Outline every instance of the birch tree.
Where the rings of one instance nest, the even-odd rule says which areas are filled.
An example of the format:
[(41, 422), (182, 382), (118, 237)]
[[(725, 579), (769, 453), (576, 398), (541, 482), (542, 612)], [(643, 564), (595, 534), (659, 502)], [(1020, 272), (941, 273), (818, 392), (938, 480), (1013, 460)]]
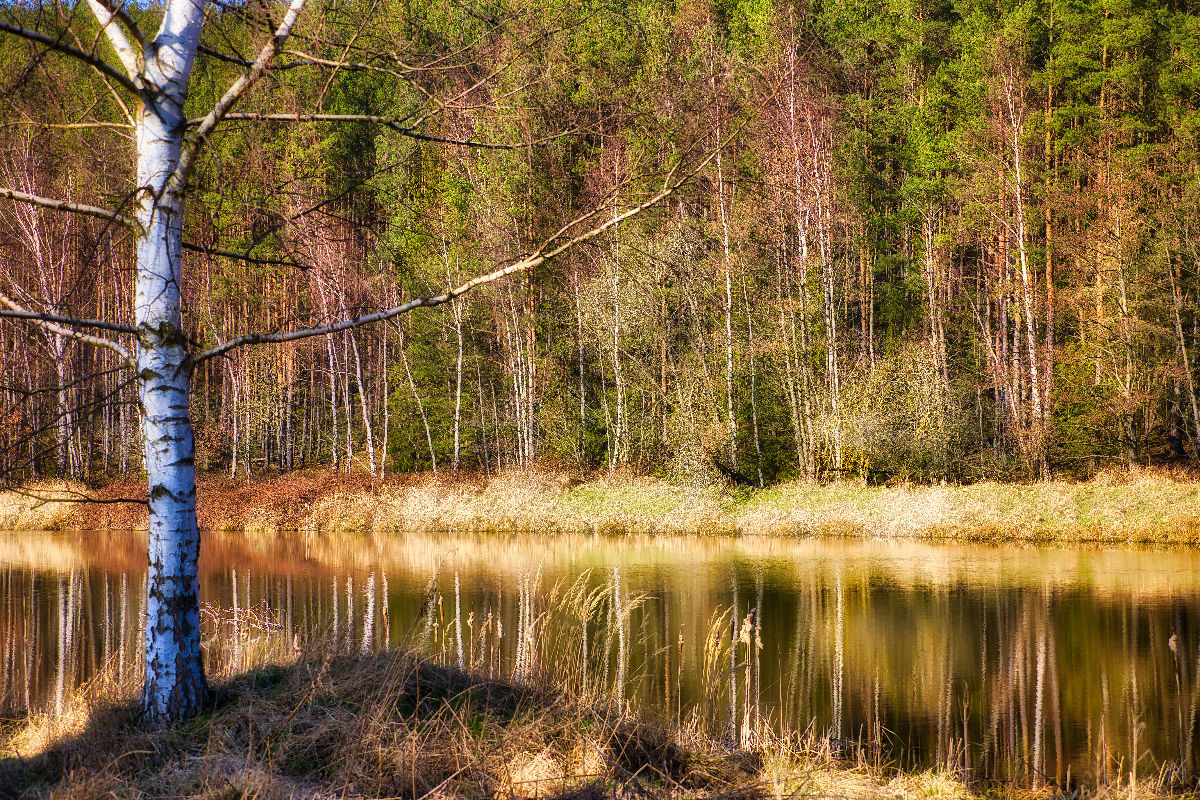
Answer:
[[(184, 224), (189, 182), (206, 146), (225, 121), (260, 124), (357, 122), (369, 124), (426, 143), (469, 148), (529, 148), (534, 142), (489, 143), (441, 138), (420, 128), (432, 113), (404, 120), (374, 115), (242, 112), (234, 109), (269, 72), (303, 67), (328, 70), (387, 69), (411, 81), (403, 66), (385, 67), (310, 57), (291, 49), (285, 64), (279, 62), (307, 1), (290, 0), (267, 37), (250, 59), (201, 46), (201, 35), (206, 24), (206, 0), (168, 0), (160, 7), (135, 15), (114, 0), (87, 0), (86, 8), (101, 35), (88, 34), (80, 18), (68, 18), (66, 30), (51, 33), (0, 19), (0, 32), (25, 40), (40, 58), (48, 53), (76, 60), (92, 70), (121, 109), (134, 140), (128, 165), (134, 187), (126, 202), (115, 209), (38, 195), (18, 188), (0, 188), (0, 197), (21, 204), (100, 219), (127, 230), (136, 247), (133, 320), (79, 319), (0, 296), (0, 316), (29, 323), (54, 336), (110, 351), (134, 374), (142, 420), (149, 528), (143, 710), (153, 723), (182, 719), (198, 713), (209, 697), (200, 648), (198, 563), (200, 538), (196, 517), (195, 447), (189, 403), (193, 371), (202, 363), (248, 345), (290, 342), (311, 337), (330, 337), (367, 324), (390, 320), (415, 309), (449, 303), (475, 288), (537, 267), (570, 248), (591, 239), (663, 200), (706, 166), (713, 156), (691, 153), (695, 163), (685, 170), (677, 165), (639, 201), (618, 206), (613, 200), (568, 222), (526, 254), (509, 259), (490, 272), (401, 304), (307, 328), (246, 333), (202, 349), (188, 332), (183, 319)], [(200, 52), (237, 68), (238, 74), (202, 116), (185, 114), (193, 69)], [(160, 17), (158, 30), (149, 36), (140, 23), (153, 14)], [(430, 104), (444, 110), (445, 101)]]

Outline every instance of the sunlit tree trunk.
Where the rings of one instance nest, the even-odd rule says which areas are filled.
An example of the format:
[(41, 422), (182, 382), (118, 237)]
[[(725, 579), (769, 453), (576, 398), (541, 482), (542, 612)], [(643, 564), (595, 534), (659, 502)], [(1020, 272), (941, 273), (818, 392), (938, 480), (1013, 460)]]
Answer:
[[(330, 453), (332, 465), (336, 471), (339, 463), (338, 393), (337, 389), (335, 352), (333, 344), (334, 338), (332, 333), (324, 336), (328, 369), (329, 387), (329, 406), (331, 421), (331, 442)], [(317, 287), (320, 300), (322, 313), (327, 320), (329, 315), (328, 304), (323, 281), (319, 273), (313, 277)]]
[(459, 468), (460, 457), (462, 397), (464, 354), (463, 319), (463, 309), (461, 301), (455, 301), (450, 304), (455, 327), (457, 351), (456, 356), (455, 391), (455, 400), (453, 426), (453, 450), (452, 471), (457, 472)]
[(797, 279), (787, 281), (789, 305), (793, 310), (787, 323), (797, 370), (800, 407), (803, 411), (802, 426), (804, 472), (809, 477), (815, 476), (817, 467), (814, 412), (816, 379), (809, 362), (812, 344), (809, 291), (810, 228), (812, 221), (812, 210), (808, 201), (802, 154), (811, 143), (803, 143), (800, 127), (803, 109), (799, 109), (797, 65), (793, 23), (792, 30), (793, 46), (789, 48), (789, 67), (790, 71), (787, 116), (791, 153), (793, 209), (794, 213), (792, 220), (796, 241), (792, 259), (799, 268)]
[(399, 337), (399, 346), (402, 363), (410, 390), (417, 405), (424, 429), (431, 460), (431, 469), (435, 476), (438, 472), (436, 453), (432, 438), (432, 434), (422, 400), (416, 386), (415, 382), (407, 355), (406, 337), (403, 329), (397, 319), (396, 326)]
[(1046, 419), (1043, 408), (1043, 398), (1046, 393), (1039, 379), (1039, 362), (1042, 352), (1038, 345), (1036, 331), (1036, 317), (1034, 313), (1034, 288), (1028, 253), (1028, 235), (1025, 217), (1024, 176), (1022, 141), (1024, 134), (1024, 112), (1023, 101), (1019, 96), (1014, 75), (1006, 75), (1005, 92), (1010, 137), (1012, 181), (1011, 187), (1014, 206), (1015, 226), (1014, 236), (1017, 249), (1029, 384), (1030, 416), (1028, 421), (1031, 459), (1043, 478), (1050, 477), (1045, 448)]
[[(363, 417), (365, 437), (368, 451), (369, 470), (372, 475), (377, 474), (377, 465), (368, 400), (357, 339), (352, 331), (347, 333), (350, 340), (355, 361), (355, 372), (359, 395), (361, 412)], [(348, 313), (343, 308), (343, 317), (348, 318)]]
[[(719, 216), (722, 228), (722, 260), (724, 276), (725, 299), (724, 308), (726, 367), (726, 407), (729, 430), (729, 455), (731, 468), (736, 471), (738, 467), (738, 458), (737, 445), (738, 431), (735, 407), (734, 382), (734, 354), (732, 324), (732, 309), (733, 301), (730, 256), (729, 230), (725, 200), (723, 166), (719, 150), (716, 159)], [(718, 127), (716, 134), (719, 141), (720, 132)]]
[[(611, 286), (613, 294), (612, 306), (613, 314), (612, 337), (611, 335), (614, 386), (616, 394), (615, 401), (615, 415), (608, 469), (613, 470), (625, 461), (627, 454), (628, 425), (626, 407), (626, 390), (621, 358), (621, 335), (620, 268), (621, 270), (619, 227), (614, 225), (612, 260), (612, 279)], [(617, 212), (614, 206), (614, 217)], [(614, 175), (614, 181), (619, 176)]]
[(192, 715), (206, 702), (208, 691), (201, 663), (198, 590), (199, 536), (195, 508), (194, 441), (189, 407), (191, 362), (181, 318), (183, 186), (173, 178), (181, 155), (182, 135), (185, 128), (184, 103), (203, 18), (203, 4), (172, 2), (167, 7), (156, 50), (145, 66), (145, 80), (152, 89), (154, 101), (142, 107), (137, 129), (137, 218), (144, 233), (138, 238), (135, 316), (138, 333), (137, 376), (149, 490), (149, 556), (145, 638), (144, 710), (154, 719), (178, 719)]
[(1171, 283), (1175, 329), (1177, 346), (1188, 390), (1189, 405), (1191, 410), (1194, 438), (1193, 459), (1200, 455), (1200, 405), (1197, 401), (1196, 387), (1183, 330), (1181, 313), (1182, 307), (1182, 299), (1175, 272), (1176, 264), (1168, 264), (1168, 271)]
[(922, 213), (922, 230), (924, 250), (922, 263), (927, 298), (928, 332), (930, 350), (941, 385), (940, 389), (944, 393), (949, 389), (949, 375), (946, 356), (945, 334), (941, 311), (939, 270), (936, 241), (937, 232), (936, 227), (937, 213), (931, 208)]
[(576, 320), (576, 339), (578, 363), (579, 403), (579, 432), (578, 443), (580, 464), (583, 464), (586, 458), (586, 396), (584, 366), (584, 348), (583, 321), (579, 287), (579, 274), (577, 268), (573, 274), (572, 286), (573, 290)]
[(762, 467), (763, 454), (760, 437), (757, 403), (757, 392), (756, 343), (751, 310), (745, 276), (743, 274), (742, 279), (743, 300), (746, 312), (747, 340), (747, 346), (749, 359), (750, 383), (750, 399), (752, 434), (755, 448), (757, 481), (760, 488), (765, 485)]

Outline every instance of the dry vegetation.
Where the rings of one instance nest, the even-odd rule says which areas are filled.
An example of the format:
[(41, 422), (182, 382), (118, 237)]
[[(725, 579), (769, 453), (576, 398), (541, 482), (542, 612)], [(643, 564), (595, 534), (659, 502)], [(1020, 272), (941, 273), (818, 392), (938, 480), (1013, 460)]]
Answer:
[(237, 676), (219, 689), (216, 709), (191, 723), (157, 731), (141, 726), (118, 687), (84, 689), (65, 717), (10, 721), (3, 732), (0, 783), (11, 797), (60, 798), (141, 797), (253, 798), (456, 797), (669, 798), (680, 797), (742, 798), (761, 797), (930, 798), (971, 797), (971, 793), (952, 777), (929, 775), (887, 777), (878, 771), (816, 759), (783, 742), (757, 751), (735, 750), (699, 733), (697, 724), (673, 729), (577, 700), (548, 686), (526, 686), (486, 679), (394, 651), (376, 656), (310, 656), (287, 668), (265, 667)]
[(678, 727), (649, 721), (594, 701), (583, 701), (545, 680), (529, 685), (491, 679), (424, 660), (402, 650), (373, 655), (336, 654), (327, 645), (323, 654), (309, 654), (290, 667), (262, 666), (229, 678), (218, 687), (214, 707), (195, 721), (167, 728), (149, 728), (137, 719), (134, 686), (118, 687), (109, 675), (95, 679), (76, 693), (62, 714), (0, 721), (0, 798), (87, 800), (97, 798), (300, 799), (406, 798), (413, 800), (558, 798), (562, 800), (674, 800), (680, 798), (875, 800), (1014, 800), (1196, 797), (1192, 792), (1173, 793), (1159, 777), (1131, 786), (1030, 790), (995, 784), (967, 786), (954, 774), (943, 772), (906, 774), (830, 757), (830, 741), (808, 737), (766, 741), (746, 750), (704, 733), (702, 722), (694, 718)]
[(76, 527), (79, 521), (79, 499), (87, 496), (85, 487), (79, 483), (59, 481), (49, 481), (38, 483), (21, 489), (0, 491), (0, 530), (61, 530)]
[[(763, 490), (692, 486), (626, 472), (582, 476), (552, 471), (509, 472), (496, 477), (408, 475), (380, 479), (315, 470), (234, 483), (219, 477), (202, 478), (199, 489), (199, 518), (203, 529), (252, 533), (284, 532), (511, 531), (634, 533), (720, 533), (951, 540), (985, 542), (1071, 542), (1117, 544), (1200, 545), (1200, 482), (1193, 475), (1160, 471), (1109, 472), (1085, 482), (1054, 481), (1029, 484), (911, 485), (872, 487), (852, 482), (821, 484), (794, 482)], [(0, 529), (144, 529), (145, 510), (134, 504), (82, 506), (70, 501), (72, 487), (48, 484), (27, 488), (28, 494), (0, 493)], [(140, 486), (130, 481), (96, 491), (103, 498), (136, 496)], [(47, 503), (27, 495), (54, 498)]]

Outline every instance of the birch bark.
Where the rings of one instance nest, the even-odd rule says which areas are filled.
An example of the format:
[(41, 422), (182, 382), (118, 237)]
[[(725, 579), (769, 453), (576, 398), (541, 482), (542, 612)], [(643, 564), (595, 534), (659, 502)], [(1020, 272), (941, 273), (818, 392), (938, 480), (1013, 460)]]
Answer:
[(194, 443), (189, 407), (191, 360), (181, 320), (183, 181), (176, 179), (186, 125), (184, 104), (203, 19), (203, 2), (170, 2), (144, 69), (145, 98), (138, 121), (137, 146), (138, 221), (143, 232), (138, 241), (135, 316), (138, 338), (136, 361), (138, 394), (142, 417), (149, 509), (148, 589), (145, 625), (145, 677), (142, 708), (153, 719), (180, 719), (194, 714), (208, 698), (200, 651), (198, 588), (199, 535), (195, 511)]

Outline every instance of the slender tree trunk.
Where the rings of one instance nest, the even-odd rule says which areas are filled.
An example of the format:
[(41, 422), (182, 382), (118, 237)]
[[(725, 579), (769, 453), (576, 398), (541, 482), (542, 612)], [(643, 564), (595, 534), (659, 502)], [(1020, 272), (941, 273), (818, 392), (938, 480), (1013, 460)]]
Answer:
[[(325, 340), (329, 380), (329, 404), (331, 420), (331, 444), (330, 451), (332, 466), (336, 470), (339, 464), (338, 391), (337, 392), (336, 367), (333, 334), (326, 334)], [(315, 279), (324, 318), (329, 319), (328, 304), (323, 281), (318, 273)]]
[(573, 273), (573, 284), (576, 318), (576, 339), (578, 359), (579, 407), (579, 463), (583, 464), (586, 458), (586, 398), (584, 364), (584, 351), (583, 322), (579, 288), (579, 279), (578, 268)]
[(380, 366), (379, 370), (383, 380), (382, 395), (382, 406), (380, 440), (380, 475), (386, 474), (389, 448), (390, 422), (390, 384), (388, 363), (387, 330), (385, 325), (380, 333), (381, 345)]
[[(376, 475), (378, 470), (373, 438), (371, 419), (368, 406), (368, 400), (364, 381), (360, 355), (356, 337), (352, 331), (348, 331), (347, 335), (350, 340), (355, 361), (355, 370), (360, 402), (360, 409), (363, 417), (365, 437), (368, 451), (369, 468), (372, 475)], [(343, 318), (349, 318), (348, 313), (343, 306)]]
[(410, 389), (418, 408), (425, 432), (431, 460), (431, 469), (436, 477), (438, 471), (436, 453), (432, 439), (431, 431), (426, 413), (415, 383), (406, 352), (407, 348), (403, 329), (397, 319), (396, 326), (400, 340), (400, 350), (402, 362)]
[[(613, 304), (612, 349), (614, 386), (616, 391), (615, 420), (609, 466), (610, 472), (624, 461), (627, 448), (625, 390), (621, 359), (620, 253), (619, 248), (619, 228), (614, 226), (612, 261), (613, 266), (612, 277)], [(617, 209), (614, 205), (614, 216)]]
[(1032, 440), (1031, 459), (1037, 467), (1043, 479), (1050, 477), (1045, 447), (1045, 432), (1046, 422), (1042, 402), (1045, 392), (1039, 379), (1040, 349), (1037, 342), (1033, 279), (1028, 262), (1027, 233), (1025, 215), (1023, 162), (1022, 157), (1023, 107), (1011, 74), (1006, 82), (1006, 89), (1011, 138), (1011, 151), (1013, 176), (1012, 187), (1016, 227), (1015, 234), (1017, 248), (1025, 338), (1026, 358), (1028, 366), (1030, 410), (1029, 428)]
[(472, 344), (476, 375), (476, 386), (478, 401), (478, 410), (483, 462), (485, 469), (485, 475), (491, 477), (491, 462), (488, 444), (485, 400), (484, 395), (479, 352), (474, 332), (472, 332)]
[[(736, 472), (738, 468), (737, 440), (738, 436), (733, 379), (734, 367), (732, 324), (732, 306), (733, 302), (731, 276), (729, 229), (725, 204), (723, 170), (721, 153), (718, 149), (716, 160), (718, 180), (718, 202), (722, 233), (722, 249), (725, 287), (724, 321), (725, 325), (726, 363), (726, 401), (727, 419), (730, 431), (729, 448), (730, 467)], [(720, 138), (719, 126), (715, 137)]]
[[(1138, 454), (1136, 435), (1134, 430), (1133, 393), (1133, 358), (1132, 317), (1128, 294), (1124, 263), (1119, 257), (1116, 271), (1118, 294), (1118, 307), (1121, 317), (1120, 331), (1122, 348), (1123, 364), (1117, 380), (1125, 408), (1121, 415), (1122, 435), (1125, 445), (1127, 466), (1132, 466), (1136, 461)], [(1120, 241), (1121, 229), (1118, 223), (1116, 240)]]
[[(1053, 223), (1054, 193), (1055, 178), (1052, 133), (1053, 97), (1054, 87), (1052, 81), (1047, 81), (1044, 126), (1044, 163), (1046, 194), (1044, 201), (1045, 271), (1044, 277), (1045, 305), (1045, 320), (1043, 374), (1043, 392), (1042, 405), (1045, 417), (1047, 435), (1050, 429), (1051, 397), (1053, 384), (1055, 327), (1055, 310), (1054, 269), (1055, 247)], [(1053, 53), (1054, 35), (1054, 25), (1053, 6), (1048, 9), (1049, 52)], [(1053, 73), (1054, 61), (1052, 55), (1047, 61), (1047, 73)]]
[(816, 196), (817, 243), (821, 266), (821, 277), (826, 344), (826, 376), (831, 416), (829, 427), (832, 449), (832, 470), (839, 475), (842, 468), (842, 446), (838, 327), (836, 300), (836, 277), (834, 268), (832, 246), (832, 187), (829, 174), (829, 156), (824, 136), (819, 136), (810, 118), (808, 122), (811, 147), (812, 173)]
[(68, 396), (64, 337), (60, 334), (51, 334), (50, 343), (55, 372), (56, 419), (55, 431), (56, 435), (56, 471), (59, 478), (76, 476), (72, 467), (69, 450), (71, 433), (71, 410)]
[(145, 678), (142, 707), (153, 720), (179, 719), (197, 713), (209, 695), (201, 661), (198, 588), (199, 537), (195, 509), (194, 440), (189, 407), (191, 360), (181, 318), (183, 188), (169, 179), (179, 161), (185, 121), (183, 102), (199, 37), (203, 9), (171, 3), (163, 23), (162, 44), (146, 66), (146, 82), (158, 88), (157, 103), (143, 106), (138, 127), (138, 220), (145, 234), (138, 239), (135, 317), (138, 331), (137, 374), (148, 480), (149, 524), (148, 590), (145, 623)]
[(463, 309), (460, 301), (454, 301), (451, 306), (455, 327), (457, 348), (455, 394), (455, 405), (453, 427), (453, 452), (452, 471), (458, 472), (460, 460), (460, 445), (464, 351), (463, 326)]
[(761, 489), (764, 485), (764, 479), (762, 467), (763, 454), (761, 445), (757, 409), (757, 379), (755, 349), (755, 340), (753, 322), (746, 283), (745, 274), (742, 278), (743, 300), (746, 311), (747, 339), (750, 375), (750, 398), (752, 431), (756, 457), (756, 469), (758, 484)]
[(1197, 395), (1194, 377), (1183, 332), (1181, 313), (1182, 307), (1182, 299), (1175, 273), (1175, 264), (1168, 264), (1168, 270), (1170, 277), (1173, 300), (1174, 319), (1177, 344), (1188, 389), (1188, 397), (1192, 415), (1194, 440), (1192, 459), (1200, 457), (1200, 405), (1197, 401)]
[(341, 372), (342, 378), (342, 402), (345, 419), (345, 469), (348, 474), (353, 468), (354, 451), (352, 407), (349, 365), (350, 360), (349, 341), (352, 336), (352, 331), (345, 331), (342, 346), (342, 358), (341, 363), (345, 366)]
[(924, 245), (924, 276), (926, 285), (929, 343), (930, 349), (943, 395), (949, 388), (948, 368), (946, 362), (945, 335), (941, 317), (939, 274), (936, 247), (935, 212), (928, 208), (923, 215), (922, 222)]

